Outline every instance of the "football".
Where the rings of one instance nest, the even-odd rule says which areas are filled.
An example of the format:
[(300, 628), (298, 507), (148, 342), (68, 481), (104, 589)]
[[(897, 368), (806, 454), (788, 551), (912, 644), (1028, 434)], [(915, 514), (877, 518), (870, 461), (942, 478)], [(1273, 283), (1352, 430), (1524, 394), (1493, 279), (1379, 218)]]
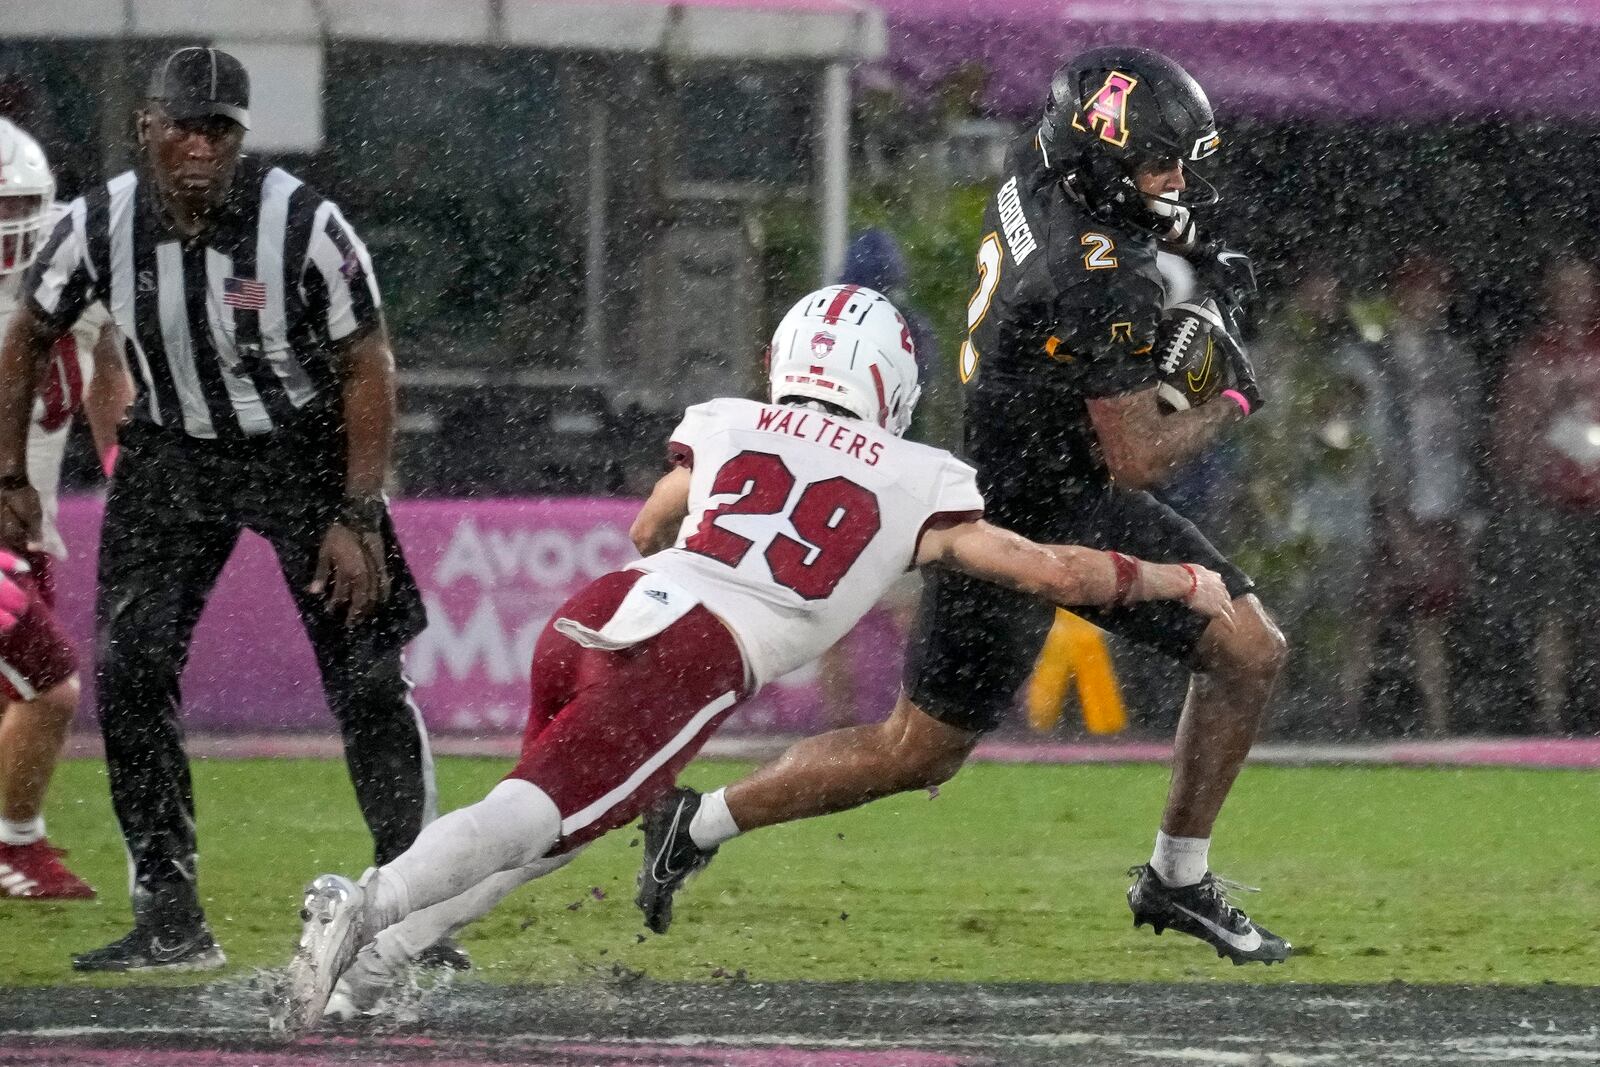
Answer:
[(1208, 299), (1201, 303), (1178, 303), (1166, 311), (1161, 324), (1154, 349), (1158, 376), (1157, 397), (1162, 409), (1169, 411), (1180, 411), (1199, 406), (1214, 398), (1224, 387), (1225, 373), (1224, 360), (1212, 333), (1226, 331), (1226, 326), (1213, 300)]

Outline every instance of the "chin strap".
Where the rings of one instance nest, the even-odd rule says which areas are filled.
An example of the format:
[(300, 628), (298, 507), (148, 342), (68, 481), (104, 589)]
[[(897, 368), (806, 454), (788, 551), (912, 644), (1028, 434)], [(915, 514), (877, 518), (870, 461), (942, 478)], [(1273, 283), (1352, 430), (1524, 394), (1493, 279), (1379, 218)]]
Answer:
[[(1059, 183), (1066, 197), (1103, 222), (1128, 225), (1153, 236), (1167, 251), (1187, 256), (1199, 246), (1195, 209), (1214, 205), (1220, 201), (1220, 194), (1212, 182), (1193, 168), (1185, 168), (1186, 179), (1198, 187), (1200, 196), (1183, 201), (1150, 196), (1139, 191), (1135, 182), (1111, 160), (1083, 158), (1071, 170), (1057, 169)], [(1040, 138), (1034, 140), (1048, 169), (1052, 162)]]
[(1081, 169), (1062, 175), (1060, 182), (1067, 196), (1101, 221), (1131, 226), (1156, 238), (1167, 249), (1183, 255), (1192, 250), (1198, 243), (1192, 205), (1140, 193), (1132, 180), (1121, 174), (1109, 176), (1108, 183), (1116, 187), (1108, 196), (1097, 195), (1094, 177)]
[(1181, 204), (1156, 198), (1147, 198), (1151, 208), (1157, 215), (1166, 215), (1170, 213), (1156, 206), (1170, 208), (1171, 227), (1157, 238), (1165, 250), (1178, 254), (1184, 255), (1194, 250), (1198, 243), (1195, 219), (1189, 208)]

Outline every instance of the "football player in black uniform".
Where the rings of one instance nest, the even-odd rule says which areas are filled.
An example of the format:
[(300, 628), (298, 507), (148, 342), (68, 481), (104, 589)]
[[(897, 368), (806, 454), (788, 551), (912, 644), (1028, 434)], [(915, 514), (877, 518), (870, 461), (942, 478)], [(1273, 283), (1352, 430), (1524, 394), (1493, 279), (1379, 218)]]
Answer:
[[(989, 519), (1038, 541), (1112, 548), (1156, 561), (1200, 561), (1223, 575), (1236, 609), (1231, 627), (1212, 623), (1180, 603), (1132, 604), (1082, 613), (1093, 623), (1185, 662), (1195, 672), (1177, 733), (1170, 791), (1152, 860), (1134, 869), (1128, 898), (1136, 923), (1191, 933), (1237, 963), (1285, 960), (1290, 947), (1231, 904), (1206, 859), (1213, 823), (1248, 752), (1286, 652), (1283, 637), (1251, 591), (1251, 580), (1223, 558), (1196, 528), (1146, 491), (1262, 403), (1247, 356), (1233, 335), (1235, 318), (1254, 289), (1247, 258), (1200, 240), (1190, 209), (1216, 201), (1215, 191), (1191, 169), (1221, 145), (1205, 93), (1183, 69), (1160, 54), (1133, 48), (1101, 48), (1082, 54), (1057, 71), (1042, 121), (1009, 154), (1006, 173), (986, 211), (959, 371), (965, 386), (966, 455), (977, 468)], [(670, 923), (672, 893), (730, 837), (749, 829), (845, 809), (897, 791), (933, 786), (951, 777), (983, 734), (1001, 722), (1035, 661), (1054, 616), (1051, 606), (944, 572), (927, 580), (897, 708), (883, 724), (834, 731), (799, 742), (775, 763), (714, 794), (679, 789), (645, 816), (646, 850), (638, 903), (658, 932)], [(1223, 358), (1226, 390), (1178, 412), (1158, 404), (1156, 352), (1180, 348), (1197, 333), (1194, 315), (1163, 311), (1164, 288), (1154, 260), (1159, 245), (1189, 256), (1221, 315), (1198, 325)], [(1206, 186), (1207, 196), (1184, 197), (1190, 181)]]

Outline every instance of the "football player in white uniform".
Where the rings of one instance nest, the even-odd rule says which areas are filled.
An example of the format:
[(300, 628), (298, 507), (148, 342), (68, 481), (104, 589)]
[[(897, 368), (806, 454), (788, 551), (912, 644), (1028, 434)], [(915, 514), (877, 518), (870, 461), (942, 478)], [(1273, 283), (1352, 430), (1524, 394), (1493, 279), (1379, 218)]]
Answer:
[[(6, 702), (0, 717), (0, 897), (40, 899), (92, 898), (95, 891), (68, 870), (47, 838), (42, 811), (46, 792), (79, 699), (76, 656), (53, 616), (51, 560), (67, 554), (56, 524), (58, 482), (72, 416), (81, 406), (87, 411), (104, 466), (114, 463), (116, 426), (129, 394), (114, 331), (101, 304), (93, 305), (51, 351), (40, 394), (35, 400), (28, 441), (28, 477), (39, 492), (44, 516), (39, 543), (7, 546), (26, 558), (28, 572), (17, 579), (31, 600), (14, 625), (0, 633), (0, 694)], [(14, 123), (0, 118), (0, 327), (7, 326), (19, 302), (20, 279), (66, 208), (54, 201), (55, 184), (42, 149)]]
[(945, 451), (903, 440), (918, 394), (915, 354), (904, 319), (883, 296), (859, 286), (832, 286), (800, 300), (781, 323), (769, 351), (770, 403), (725, 398), (689, 408), (668, 445), (673, 469), (659, 481), (630, 531), (644, 559), (593, 582), (564, 605), (536, 642), (531, 707), (520, 762), (485, 800), (436, 820), (404, 855), (354, 882), (334, 874), (315, 879), (304, 900), (302, 937), (274, 1024), (292, 1032), (314, 1025), (324, 1013), (347, 1015), (370, 1008), (411, 956), (446, 932), (480, 916), (519, 884), (560, 867), (597, 836), (626, 824), (673, 786), (676, 776), (738, 703), (768, 682), (814, 659), (841, 637), (900, 576), (915, 566), (941, 564), (1070, 606), (1174, 598), (1210, 617), (1230, 618), (1229, 598), (1217, 574), (1185, 564), (1158, 566), (1110, 553), (1069, 546), (1044, 547), (984, 522), (974, 471)]

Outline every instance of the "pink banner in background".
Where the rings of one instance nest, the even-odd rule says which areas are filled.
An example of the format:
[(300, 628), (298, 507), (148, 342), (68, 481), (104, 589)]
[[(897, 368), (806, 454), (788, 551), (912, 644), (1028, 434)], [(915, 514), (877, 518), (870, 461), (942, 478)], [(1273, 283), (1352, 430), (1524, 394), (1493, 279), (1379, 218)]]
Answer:
[[(429, 629), (410, 646), (406, 660), (426, 722), (432, 731), (466, 734), (519, 732), (525, 719), (532, 645), (555, 608), (585, 583), (637, 557), (625, 533), (639, 502), (597, 498), (397, 501), (394, 518), (429, 611)], [(273, 555), (264, 540), (245, 534), (199, 623), (183, 685), (186, 729), (210, 732), (331, 729), (312, 656)], [(897, 689), (901, 636), (888, 611), (870, 615), (832, 658), (834, 711), (825, 713), (819, 667), (806, 668), (773, 684), (729, 721), (727, 732), (810, 732), (826, 724), (882, 718)], [(59, 615), (75, 638), (85, 665), (86, 697), (81, 725), (92, 726), (93, 573), (102, 504), (93, 497), (74, 497), (62, 501), (61, 529), (73, 556), (59, 569)]]

